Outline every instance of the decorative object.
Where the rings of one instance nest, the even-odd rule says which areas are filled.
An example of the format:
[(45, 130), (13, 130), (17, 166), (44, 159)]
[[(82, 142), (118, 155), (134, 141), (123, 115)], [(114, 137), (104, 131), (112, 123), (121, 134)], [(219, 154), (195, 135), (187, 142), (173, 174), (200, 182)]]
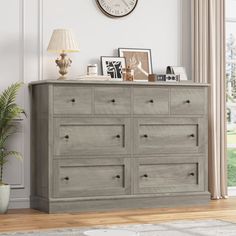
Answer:
[(165, 75), (166, 81), (167, 82), (179, 82), (180, 80), (180, 75), (178, 74), (167, 74)]
[(92, 76), (97, 76), (98, 75), (98, 71), (97, 64), (91, 64), (93, 65), (88, 65), (87, 68), (87, 75)]
[(137, 6), (138, 0), (118, 0), (114, 1), (108, 0), (96, 0), (97, 3), (99, 7), (105, 15), (116, 18), (123, 17), (129, 15), (135, 8)]
[(119, 48), (118, 50), (119, 56), (124, 57), (125, 57), (127, 66), (131, 66), (129, 67), (134, 70), (134, 80), (139, 81), (148, 81), (148, 75), (151, 74), (152, 74), (152, 65), (151, 50), (149, 49), (143, 49), (123, 48)]
[(163, 81), (161, 82), (166, 81), (166, 79), (165, 74), (158, 75), (156, 74), (149, 74), (148, 77), (148, 81), (150, 82), (152, 82)]
[[(219, 220), (215, 220), (205, 219), (203, 220), (191, 220), (173, 221), (161, 223), (151, 224), (142, 224), (122, 225), (108, 226), (101, 228), (102, 227), (79, 228), (53, 229), (37, 231), (23, 232), (15, 232), (11, 233), (9, 232), (3, 235), (10, 236), (71, 236), (88, 236), (88, 234), (86, 235), (86, 232), (98, 230), (105, 230), (109, 231), (114, 230), (126, 230), (137, 233), (137, 236), (174, 236), (172, 235), (181, 236), (193, 235), (206, 236), (215, 236), (219, 235), (226, 236), (234, 236), (236, 231), (236, 225), (235, 223)], [(111, 234), (109, 236), (115, 236), (117, 235)], [(105, 234), (101, 236), (107, 236), (109, 235)], [(119, 234), (119, 236), (123, 236), (123, 234)], [(133, 236), (132, 234), (129, 236)]]
[(123, 69), (123, 80), (126, 81), (133, 81), (134, 79), (134, 70), (129, 67), (131, 66), (126, 67), (128, 68)]
[(6, 184), (1, 184), (0, 187), (0, 214), (3, 214), (7, 212), (9, 203), (10, 195), (10, 185)]
[(179, 75), (179, 81), (186, 81), (188, 80), (185, 68), (184, 67), (176, 66), (168, 66), (166, 70), (166, 73), (169, 74)]
[[(159, 207), (202, 204), (210, 201), (207, 178), (208, 174), (208, 135), (207, 122), (208, 86), (203, 84), (181, 83), (166, 83), (161, 85), (155, 83), (108, 81), (60, 81), (53, 80), (49, 81), (36, 81), (31, 84), (32, 96), (32, 124), (34, 128), (32, 147), (36, 152), (32, 153), (32, 170), (37, 169), (38, 173), (43, 173), (31, 179), (35, 190), (31, 195), (31, 207), (52, 213), (61, 212), (71, 212), (100, 211), (112, 209)], [(45, 192), (43, 197), (39, 194), (43, 187)], [(47, 118), (41, 111), (48, 111)], [(51, 152), (44, 152), (50, 148)], [(54, 162), (48, 165), (51, 159)], [(83, 158), (87, 155), (91, 158)], [(73, 161), (69, 158), (73, 156)]]
[(79, 48), (76, 40), (72, 31), (68, 29), (55, 29), (51, 37), (47, 50), (50, 52), (56, 52), (60, 53), (60, 58), (55, 61), (60, 70), (59, 71), (59, 72), (61, 76), (57, 79), (66, 79), (65, 75), (68, 73), (68, 67), (70, 67), (72, 62), (71, 59), (67, 58), (67, 52), (79, 52)]
[(92, 81), (91, 80), (97, 81), (101, 80), (99, 81), (106, 81), (111, 80), (111, 76), (109, 75), (106, 76), (102, 75), (96, 75), (98, 76), (90, 75), (81, 75), (83, 76), (80, 76), (79, 75), (78, 80), (88, 80)]
[(159, 81), (166, 82), (179, 82), (180, 80), (180, 75), (170, 74), (149, 74), (148, 79), (149, 82), (155, 82)]
[(4, 213), (7, 211), (9, 202), (10, 192), (10, 185), (3, 183), (3, 171), (4, 166), (10, 158), (14, 157), (21, 158), (21, 156), (19, 152), (9, 150), (5, 147), (9, 137), (15, 133), (15, 128), (13, 120), (19, 117), (22, 113), (25, 114), (23, 109), (15, 103), (17, 93), (21, 86), (21, 83), (15, 83), (2, 92), (0, 96), (0, 213)]
[(110, 75), (112, 79), (122, 79), (122, 70), (126, 68), (126, 64), (125, 59), (124, 57), (111, 57), (107, 56), (105, 57), (101, 57), (102, 70), (102, 74), (105, 75)]

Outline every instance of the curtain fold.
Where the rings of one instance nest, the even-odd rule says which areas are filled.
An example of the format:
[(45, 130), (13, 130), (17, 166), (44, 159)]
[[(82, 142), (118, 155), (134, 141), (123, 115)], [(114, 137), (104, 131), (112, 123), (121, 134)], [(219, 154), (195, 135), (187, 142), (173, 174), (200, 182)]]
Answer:
[(200, 83), (210, 83), (209, 94), (209, 190), (213, 199), (227, 198), (227, 165), (226, 142), (226, 113), (225, 68), (225, 0), (192, 0), (192, 73), (193, 81)]

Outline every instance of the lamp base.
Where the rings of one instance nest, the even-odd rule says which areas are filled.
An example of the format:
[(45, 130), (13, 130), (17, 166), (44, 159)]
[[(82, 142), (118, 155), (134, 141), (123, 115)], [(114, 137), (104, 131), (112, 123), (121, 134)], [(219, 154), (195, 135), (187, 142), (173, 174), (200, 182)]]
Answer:
[(73, 61), (69, 58), (67, 58), (67, 54), (63, 53), (61, 53), (60, 56), (60, 58), (56, 60), (55, 61), (60, 70), (59, 71), (59, 72), (61, 76), (57, 79), (61, 80), (65, 80), (66, 78), (65, 76), (68, 72), (68, 67), (70, 67), (72, 62)]
[(56, 80), (66, 80), (68, 78), (65, 76), (61, 76)]

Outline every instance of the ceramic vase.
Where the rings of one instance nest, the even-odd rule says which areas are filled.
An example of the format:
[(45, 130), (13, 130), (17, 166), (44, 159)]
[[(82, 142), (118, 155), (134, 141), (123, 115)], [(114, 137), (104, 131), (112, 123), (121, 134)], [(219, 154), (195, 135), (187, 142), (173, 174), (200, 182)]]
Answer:
[(10, 185), (0, 185), (0, 214), (3, 214), (7, 212), (9, 203), (10, 195)]

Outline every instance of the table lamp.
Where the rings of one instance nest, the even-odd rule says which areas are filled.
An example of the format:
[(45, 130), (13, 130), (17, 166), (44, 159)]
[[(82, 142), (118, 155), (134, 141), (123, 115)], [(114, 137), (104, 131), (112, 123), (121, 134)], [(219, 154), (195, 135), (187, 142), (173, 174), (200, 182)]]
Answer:
[(68, 72), (68, 67), (70, 67), (72, 62), (70, 58), (67, 58), (67, 52), (79, 52), (79, 48), (72, 31), (68, 29), (55, 29), (52, 34), (47, 50), (47, 51), (52, 52), (56, 52), (60, 53), (60, 58), (56, 59), (55, 61), (57, 65), (60, 69), (59, 72), (61, 76), (57, 79), (61, 79), (62, 80), (67, 78), (65, 76)]

